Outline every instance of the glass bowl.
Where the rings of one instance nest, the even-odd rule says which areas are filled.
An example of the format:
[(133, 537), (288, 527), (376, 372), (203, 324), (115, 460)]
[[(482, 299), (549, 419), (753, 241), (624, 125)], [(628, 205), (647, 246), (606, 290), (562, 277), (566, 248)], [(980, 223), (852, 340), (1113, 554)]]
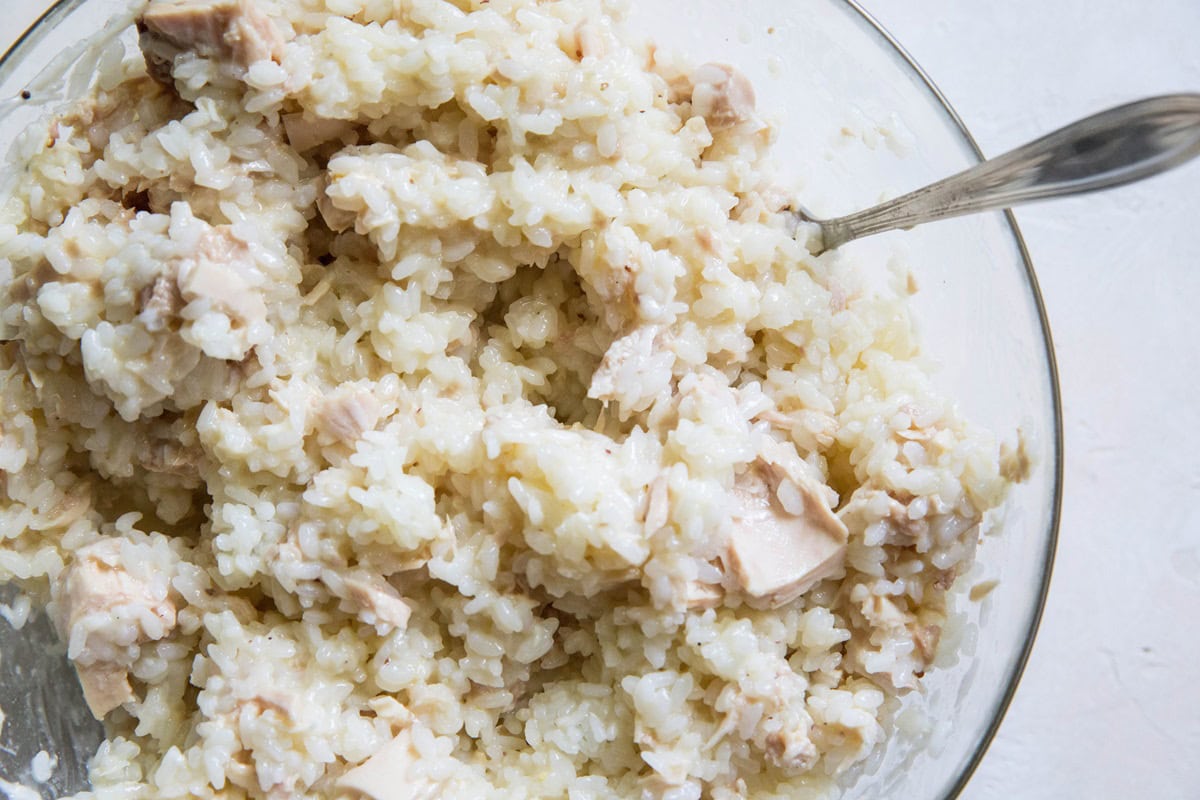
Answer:
[[(1050, 335), (1032, 265), (1012, 215), (997, 213), (943, 222), (846, 245), (846, 253), (858, 261), (882, 265), (897, 257), (907, 262), (920, 287), (912, 302), (926, 353), (938, 366), (934, 382), (972, 420), (1008, 439), (1020, 427), (1034, 468), (1029, 478), (1013, 490), (997, 534), (985, 537), (975, 569), (956, 588), (970, 624), (954, 662), (927, 674), (921, 694), (906, 697), (899, 727), (885, 748), (847, 779), (843, 798), (951, 798), (962, 790), (998, 728), (1030, 653), (1048, 588), (1060, 509), (1062, 441), (1058, 387)], [(780, 183), (816, 214), (827, 217), (855, 210), (960, 170), (982, 157), (967, 129), (928, 77), (877, 22), (853, 0), (693, 0), (681, 25), (678, 5), (667, 0), (632, 3), (632, 23), (661, 46), (681, 52), (694, 62), (719, 61), (736, 65), (753, 81), (760, 111), (777, 126)], [(43, 616), (16, 632), (0, 621), (0, 705), (9, 715), (0, 733), (0, 778), (30, 785), (30, 758), (40, 750), (59, 754), (59, 766), (49, 783), (36, 787), (48, 795), (78, 791), (86, 786), (80, 763), (99, 742), (99, 727), (90, 720), (68, 665)], [(80, 44), (117, 17), (121, 28), (132, 19), (129, 0), (60, 0), (29, 30), (0, 63), (0, 148), (7, 150), (19, 132), (46, 112), (43, 102), (73, 97), (86, 90), (94, 65)], [(999, 581), (981, 602), (966, 602), (965, 585)], [(11, 588), (0, 592), (0, 604), (15, 596)]]

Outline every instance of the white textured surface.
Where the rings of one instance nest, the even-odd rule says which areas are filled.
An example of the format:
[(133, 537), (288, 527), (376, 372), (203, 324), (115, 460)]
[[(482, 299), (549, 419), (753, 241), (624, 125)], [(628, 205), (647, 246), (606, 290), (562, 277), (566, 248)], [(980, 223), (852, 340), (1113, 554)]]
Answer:
[[(1200, 160), (1144, 184), (1101, 195), (1022, 208), (1016, 213), (1038, 271), (1056, 344), (1064, 403), (1066, 450), (1065, 498), (1058, 555), (1048, 609), (1025, 677), (1000, 733), (964, 796), (969, 800), (1145, 797), (1169, 800), (1200, 797), (1200, 448), (1200, 167)], [(882, 0), (868, 5), (934, 78), (988, 155), (993, 155), (1078, 117), (1140, 96), (1200, 89), (1200, 1), (1016, 0), (994, 4), (951, 0)]]
[[(1040, 277), (1057, 345), (1066, 420), (1066, 492), (1060, 545), (1050, 602), (1028, 671), (1000, 734), (964, 796), (967, 800), (1147, 797), (1185, 800), (1200, 790), (1200, 456), (1200, 161), (1172, 174), (1105, 195), (1027, 207), (1016, 212)], [(1085, 114), (1141, 96), (1176, 91), (1200, 91), (1200, 1), (1174, 0), (1134, 3), (1123, 0), (1013, 0), (995, 4), (949, 0), (879, 0), (867, 4), (936, 80), (987, 153), (992, 155)], [(0, 30), (0, 50), (35, 18), (38, 3), (0, 0), (8, 20)]]

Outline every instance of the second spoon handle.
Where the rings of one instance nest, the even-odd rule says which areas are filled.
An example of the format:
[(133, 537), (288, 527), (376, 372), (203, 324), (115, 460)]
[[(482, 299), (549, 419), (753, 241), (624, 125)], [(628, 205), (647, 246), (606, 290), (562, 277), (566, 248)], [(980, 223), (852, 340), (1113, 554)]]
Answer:
[(820, 222), (825, 251), (867, 235), (975, 212), (1003, 208), (1039, 199), (1083, 193), (1117, 186), (1157, 174), (1200, 154), (1200, 94), (1177, 94), (1146, 99), (1104, 111), (1066, 126), (1043, 137), (935, 183), (863, 211)]

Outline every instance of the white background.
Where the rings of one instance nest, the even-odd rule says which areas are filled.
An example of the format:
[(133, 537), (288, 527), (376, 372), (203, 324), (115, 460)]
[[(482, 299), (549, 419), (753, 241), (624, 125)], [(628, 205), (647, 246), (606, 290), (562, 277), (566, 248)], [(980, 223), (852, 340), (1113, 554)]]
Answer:
[[(963, 798), (970, 799), (1144, 798), (1194, 800), (1200, 793), (1200, 160), (1174, 173), (1105, 195), (1027, 207), (1017, 212), (1045, 294), (1061, 371), (1067, 449), (1065, 499), (1059, 550), (1049, 605), (1028, 670), (1001, 732)], [(1078, 117), (1143, 95), (1200, 90), (1200, 0), (1008, 0), (998, 3), (951, 0), (863, 0), (941, 86), (987, 154), (993, 155)], [(0, 50), (32, 21), (41, 2), (1, 0)]]

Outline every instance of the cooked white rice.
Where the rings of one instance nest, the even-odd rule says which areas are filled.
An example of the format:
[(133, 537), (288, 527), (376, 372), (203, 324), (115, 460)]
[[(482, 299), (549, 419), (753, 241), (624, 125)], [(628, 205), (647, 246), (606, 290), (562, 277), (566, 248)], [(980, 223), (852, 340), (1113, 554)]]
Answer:
[[(173, 49), (170, 34), (144, 41), (171, 73), (156, 83), (132, 40), (91, 96), (24, 142), (22, 178), (0, 204), (0, 580), (15, 582), (50, 606), (108, 738), (89, 766), (95, 797), (385, 797), (796, 798), (819, 796), (882, 743), (898, 702), (935, 659), (949, 585), (970, 566), (982, 516), (1001, 502), (1011, 478), (990, 435), (970, 428), (929, 387), (906, 310), (907, 276), (873, 286), (836, 253), (811, 258), (771, 181), (771, 130), (754, 115), (735, 71), (674, 65), (621, 31), (619, 4), (594, 0), (219, 0), (225, 44)], [(785, 590), (759, 591), (737, 546), (755, 547), (751, 505), (762, 525), (824, 518), (834, 558)]]

